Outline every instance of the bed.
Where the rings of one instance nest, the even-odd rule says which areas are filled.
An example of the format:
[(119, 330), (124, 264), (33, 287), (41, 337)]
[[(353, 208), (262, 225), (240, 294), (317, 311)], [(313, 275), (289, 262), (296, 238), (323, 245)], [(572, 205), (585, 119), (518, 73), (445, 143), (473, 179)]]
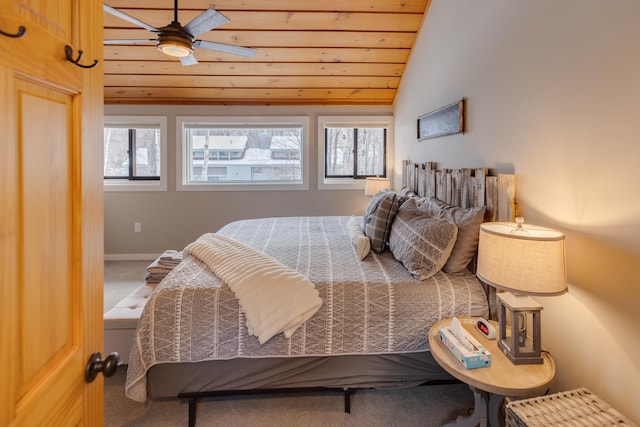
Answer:
[[(156, 288), (146, 304), (137, 329), (127, 371), (126, 395), (135, 401), (177, 397), (189, 400), (189, 424), (194, 425), (196, 400), (204, 396), (310, 389), (344, 389), (346, 411), (353, 391), (360, 388), (407, 387), (452, 379), (433, 361), (428, 348), (428, 329), (440, 319), (454, 316), (490, 316), (491, 296), (469, 269), (474, 227), (484, 220), (512, 220), (514, 209), (514, 184), (512, 175), (487, 176), (486, 169), (437, 170), (434, 164), (404, 163), (402, 191), (375, 195), (362, 217), (283, 217), (236, 221), (205, 235), (186, 248), (183, 260)], [(234, 283), (236, 276), (249, 277), (253, 270), (243, 261), (247, 274), (229, 275), (221, 265), (231, 264), (204, 255), (202, 251), (220, 244), (219, 258), (231, 248), (273, 264), (310, 283), (321, 303), (302, 321), (264, 335), (258, 326)], [(426, 254), (418, 243), (426, 232), (437, 233)], [(259, 297), (273, 305), (291, 298), (273, 292)], [(371, 247), (363, 258), (363, 241)]]

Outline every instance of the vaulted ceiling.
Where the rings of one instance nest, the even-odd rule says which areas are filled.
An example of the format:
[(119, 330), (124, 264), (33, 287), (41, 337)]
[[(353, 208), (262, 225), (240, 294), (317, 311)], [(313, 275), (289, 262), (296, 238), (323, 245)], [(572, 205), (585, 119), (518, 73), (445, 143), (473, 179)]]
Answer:
[[(179, 60), (161, 53), (154, 44), (138, 45), (104, 45), (105, 103), (238, 104), (242, 105), (315, 104), (335, 105), (392, 104), (407, 61), (431, 0), (213, 0), (181, 0), (179, 4), (178, 20), (183, 26), (211, 6), (231, 20), (201, 35), (197, 39), (257, 49), (253, 58), (202, 49), (194, 49), (198, 64), (183, 67)], [(156, 28), (168, 25), (174, 18), (174, 0), (107, 0), (106, 4)], [(157, 38), (150, 31), (105, 12), (104, 17), (105, 39), (142, 39)]]

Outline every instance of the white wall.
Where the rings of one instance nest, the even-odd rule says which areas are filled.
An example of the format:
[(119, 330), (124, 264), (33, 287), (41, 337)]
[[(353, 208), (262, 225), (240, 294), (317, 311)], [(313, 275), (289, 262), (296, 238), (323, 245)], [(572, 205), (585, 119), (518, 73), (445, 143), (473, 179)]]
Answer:
[[(542, 298), (543, 344), (556, 359), (557, 373), (553, 392), (586, 386), (630, 418), (640, 424), (640, 323), (635, 315), (640, 299), (640, 148), (638, 132), (640, 88), (640, 2), (633, 0), (528, 0), (434, 0), (402, 82), (395, 106), (396, 174), (401, 160), (436, 161), (442, 167), (484, 166), (517, 174), (517, 201), (526, 222), (558, 228), (567, 235), (569, 293), (558, 297)], [(467, 97), (467, 133), (419, 142), (415, 138), (416, 117), (462, 98)]]

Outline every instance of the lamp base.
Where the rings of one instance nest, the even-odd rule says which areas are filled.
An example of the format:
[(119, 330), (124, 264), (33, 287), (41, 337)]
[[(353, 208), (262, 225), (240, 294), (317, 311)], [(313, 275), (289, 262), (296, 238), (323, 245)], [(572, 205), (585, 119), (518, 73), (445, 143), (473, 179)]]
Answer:
[[(498, 314), (499, 320), (498, 348), (510, 359), (513, 364), (542, 364), (541, 350), (540, 313), (542, 306), (529, 297), (521, 295), (514, 295), (508, 292), (497, 294), (499, 306)], [(531, 320), (531, 331), (530, 340), (526, 335), (528, 329), (527, 325), (529, 316)]]
[(523, 364), (541, 364), (545, 361), (540, 355), (536, 356), (526, 356), (520, 355), (516, 356), (511, 352), (509, 348), (504, 341), (500, 340), (498, 342), (498, 348), (503, 351), (503, 352), (512, 363), (516, 365)]

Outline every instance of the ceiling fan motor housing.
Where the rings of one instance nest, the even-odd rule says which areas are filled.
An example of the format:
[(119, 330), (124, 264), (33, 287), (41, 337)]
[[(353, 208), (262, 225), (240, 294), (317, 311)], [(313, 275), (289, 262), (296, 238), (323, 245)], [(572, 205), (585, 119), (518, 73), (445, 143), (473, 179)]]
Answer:
[(193, 44), (191, 35), (189, 35), (177, 21), (175, 21), (165, 27), (161, 28), (158, 36), (157, 49), (168, 55), (176, 57), (185, 57), (193, 54)]

